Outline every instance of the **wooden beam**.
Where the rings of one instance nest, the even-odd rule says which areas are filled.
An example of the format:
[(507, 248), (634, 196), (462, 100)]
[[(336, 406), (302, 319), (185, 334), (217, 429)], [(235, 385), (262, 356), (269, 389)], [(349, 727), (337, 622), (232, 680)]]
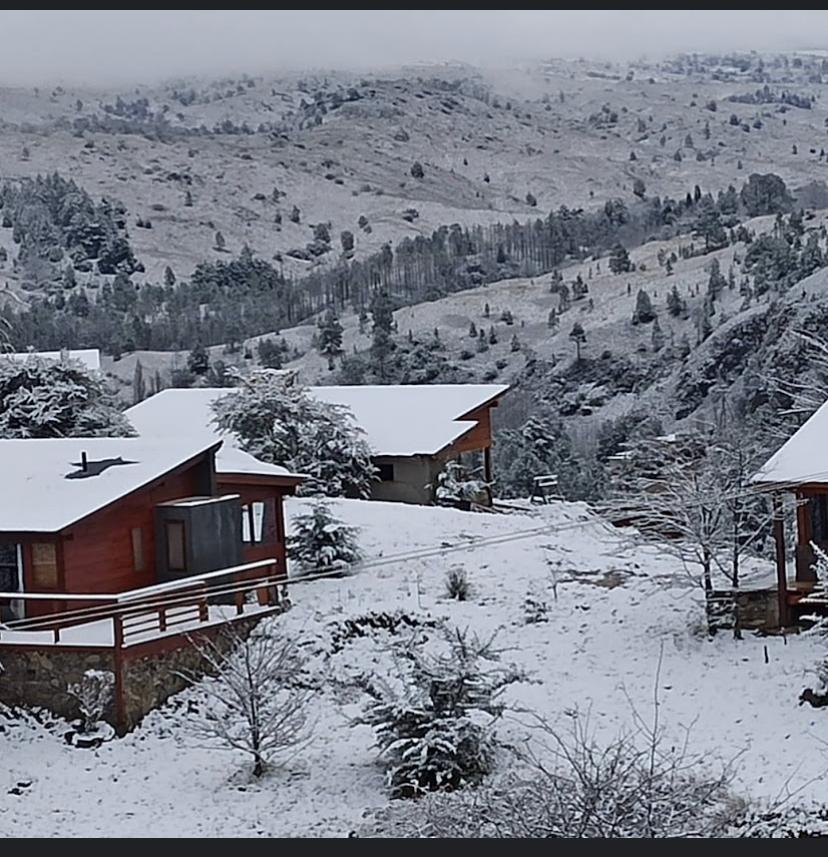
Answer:
[(772, 499), (774, 527), (774, 534), (776, 553), (779, 624), (783, 628), (789, 625), (789, 612), (787, 579), (786, 556), (784, 536), (784, 524), (782, 500), (780, 493), (775, 493)]

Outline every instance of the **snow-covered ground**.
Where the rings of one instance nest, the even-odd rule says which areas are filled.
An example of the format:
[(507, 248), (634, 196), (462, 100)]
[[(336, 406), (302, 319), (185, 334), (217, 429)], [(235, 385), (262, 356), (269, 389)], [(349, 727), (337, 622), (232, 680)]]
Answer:
[[(646, 720), (651, 717), (656, 674), (661, 723), (679, 740), (690, 726), (689, 748), (712, 762), (735, 760), (738, 789), (762, 800), (799, 788), (797, 803), (824, 798), (823, 782), (808, 782), (828, 771), (828, 747), (821, 738), (828, 713), (796, 704), (800, 690), (815, 680), (810, 671), (826, 646), (818, 635), (733, 639), (725, 633), (710, 641), (702, 632), (701, 593), (674, 560), (593, 518), (582, 504), (561, 503), (513, 514), (493, 515), (343, 499), (332, 504), (336, 514), (361, 529), (361, 544), (369, 558), (386, 557), (390, 562), (370, 565), (354, 576), (292, 586), (293, 610), (275, 620), (298, 638), (309, 659), (307, 680), (320, 688), (313, 742), (260, 782), (251, 782), (246, 761), (238, 754), (196, 747), (188, 733), (186, 693), (150, 715), (137, 730), (96, 750), (75, 749), (63, 743), (61, 723), (48, 728), (32, 719), (0, 720), (0, 836), (343, 836), (360, 825), (364, 813), (387, 803), (369, 727), (351, 725), (365, 698), (356, 681), (361, 674), (390, 670), (388, 631), (351, 639), (341, 637), (344, 620), (372, 612), (402, 610), (413, 616), (442, 618), (485, 635), (497, 630), (504, 661), (525, 669), (528, 680), (509, 686), (507, 700), (556, 720), (589, 708), (591, 725), (606, 736), (632, 723), (632, 705)], [(474, 588), (470, 602), (451, 601), (444, 590), (446, 570), (463, 564)], [(547, 623), (526, 624), (524, 602), (528, 592), (548, 603)], [(510, 742), (526, 735), (525, 718), (513, 714), (503, 719), (499, 733)], [(405, 559), (393, 557), (442, 547), (446, 552)], [(290, 500), (289, 515), (299, 513), (306, 501)], [(486, 542), (474, 549), (460, 549), (482, 539)]]

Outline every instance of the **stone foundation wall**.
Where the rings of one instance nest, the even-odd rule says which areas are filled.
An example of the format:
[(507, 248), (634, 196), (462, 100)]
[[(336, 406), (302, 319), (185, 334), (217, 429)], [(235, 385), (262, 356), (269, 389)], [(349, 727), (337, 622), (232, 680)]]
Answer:
[[(0, 662), (4, 670), (0, 674), (0, 702), (10, 705), (43, 707), (62, 717), (70, 720), (79, 716), (78, 701), (67, 693), (67, 686), (80, 680), (86, 670), (93, 669), (115, 671), (113, 650), (80, 650), (51, 648), (31, 649), (15, 646), (0, 647)], [(108, 722), (115, 723), (115, 713), (113, 707), (105, 715)]]
[[(167, 651), (126, 659), (123, 666), (124, 680), (124, 701), (125, 731), (133, 729), (147, 713), (158, 707), (171, 696), (185, 689), (189, 684), (178, 672), (203, 674), (207, 671), (208, 666), (198, 649), (185, 640), (181, 640), (180, 646)], [(229, 646), (229, 639), (224, 626), (218, 626), (214, 629), (205, 629), (199, 636), (207, 636), (224, 652)], [(258, 617), (234, 621), (233, 628), (245, 638), (259, 621)]]
[[(777, 628), (779, 623), (777, 590), (773, 588), (754, 590), (740, 590), (736, 595), (736, 599), (739, 609), (740, 626), (747, 630)], [(723, 615), (722, 628), (731, 627), (732, 621), (730, 612), (733, 600), (733, 592), (729, 590), (716, 590), (711, 594)]]
[[(87, 669), (116, 671), (115, 653), (113, 649), (84, 650), (53, 646), (38, 648), (0, 645), (0, 663), (4, 667), (0, 677), (0, 701), (6, 705), (41, 706), (68, 720), (79, 716), (78, 702), (66, 692), (67, 685), (80, 679)], [(207, 666), (198, 650), (184, 636), (157, 641), (164, 645), (147, 644), (123, 650), (122, 668), (123, 684), (123, 714), (119, 721), (117, 706), (114, 701), (103, 717), (122, 734), (134, 728), (148, 712), (158, 707), (171, 696), (187, 687), (187, 681), (175, 673), (182, 671), (204, 674)], [(223, 652), (231, 645), (225, 624), (202, 629), (197, 636), (211, 638)], [(259, 614), (234, 621), (233, 628), (246, 637), (263, 616)]]

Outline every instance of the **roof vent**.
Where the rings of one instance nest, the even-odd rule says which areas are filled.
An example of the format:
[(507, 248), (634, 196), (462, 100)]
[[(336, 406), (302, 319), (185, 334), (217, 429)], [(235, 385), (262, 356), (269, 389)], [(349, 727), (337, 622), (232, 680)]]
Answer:
[(72, 462), (73, 466), (79, 469), (65, 475), (66, 479), (79, 479), (93, 477), (99, 475), (111, 467), (123, 465), (137, 464), (139, 462), (125, 460), (121, 457), (96, 460), (88, 460), (86, 452), (82, 452), (80, 462)]

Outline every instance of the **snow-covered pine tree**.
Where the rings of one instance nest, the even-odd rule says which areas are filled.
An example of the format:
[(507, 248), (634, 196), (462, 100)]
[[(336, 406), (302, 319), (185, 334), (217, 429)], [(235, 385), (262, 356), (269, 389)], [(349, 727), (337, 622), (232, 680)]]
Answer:
[(242, 386), (213, 403), (214, 419), (218, 427), (239, 437), (243, 449), (263, 461), (281, 465), (295, 472), (308, 474), (309, 478), (298, 490), (301, 495), (368, 497), (377, 471), (371, 460), (371, 450), (347, 407), (322, 402), (310, 396), (306, 388), (298, 383), (293, 374), (273, 370), (259, 369), (242, 378)]
[(493, 728), (504, 707), (496, 700), (500, 689), (515, 678), (513, 671), (484, 666), (499, 657), (493, 649), (493, 639), (482, 641), (462, 630), (443, 628), (444, 651), (432, 653), (423, 650), (420, 640), (397, 646), (398, 685), (394, 687), (386, 680), (377, 678), (370, 689), (375, 698), (362, 720), (374, 728), (381, 756), (386, 761), (386, 778), (393, 797), (410, 798), (431, 791), (449, 791), (479, 782), (491, 769), (495, 745)]
[(344, 568), (358, 561), (362, 555), (357, 542), (358, 528), (349, 526), (334, 516), (327, 502), (320, 500), (314, 502), (309, 512), (292, 518), (294, 533), (287, 538), (288, 556), (297, 563), (304, 572), (325, 572)]
[(114, 404), (114, 399), (106, 388), (103, 378), (90, 374), (82, 363), (63, 355), (59, 361), (44, 359), (33, 354), (21, 361), (0, 355), (0, 438), (10, 439), (19, 438), (100, 437), (134, 436), (135, 432), (124, 415)]

